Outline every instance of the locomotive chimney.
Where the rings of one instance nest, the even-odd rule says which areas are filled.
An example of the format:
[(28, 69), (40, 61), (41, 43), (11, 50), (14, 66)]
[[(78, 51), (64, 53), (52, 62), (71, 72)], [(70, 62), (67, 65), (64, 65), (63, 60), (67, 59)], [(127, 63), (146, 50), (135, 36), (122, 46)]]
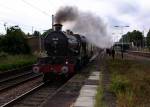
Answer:
[(62, 31), (62, 24), (55, 24), (53, 25), (54, 31)]

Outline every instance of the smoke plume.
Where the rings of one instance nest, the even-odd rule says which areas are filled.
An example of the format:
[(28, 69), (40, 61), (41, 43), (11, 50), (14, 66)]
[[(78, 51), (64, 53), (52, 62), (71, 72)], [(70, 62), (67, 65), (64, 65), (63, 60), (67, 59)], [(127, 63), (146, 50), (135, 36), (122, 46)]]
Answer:
[(65, 7), (61, 7), (57, 12), (55, 16), (55, 22), (58, 23), (63, 23), (69, 21), (75, 21), (77, 19), (78, 15), (78, 9), (75, 7), (71, 7), (67, 6)]
[(85, 36), (88, 40), (90, 42), (101, 48), (111, 47), (110, 46), (112, 45), (111, 36), (109, 36), (109, 35), (106, 24), (104, 22), (100, 17), (88, 12), (83, 12), (79, 11), (76, 7), (71, 7), (67, 6), (67, 7), (60, 8), (60, 10), (56, 13), (55, 20), (56, 23), (60, 23), (64, 25), (65, 27), (65, 23), (73, 24), (69, 22), (74, 22), (74, 23), (70, 29), (75, 33), (78, 33)]

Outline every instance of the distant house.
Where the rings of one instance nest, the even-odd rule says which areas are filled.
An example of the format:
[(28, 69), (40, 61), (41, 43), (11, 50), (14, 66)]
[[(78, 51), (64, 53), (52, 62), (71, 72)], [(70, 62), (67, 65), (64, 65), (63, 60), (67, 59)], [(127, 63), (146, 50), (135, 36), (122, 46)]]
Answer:
[(43, 49), (43, 41), (41, 39), (41, 47), (42, 49), (40, 51), (40, 41), (39, 37), (33, 36), (32, 37), (28, 37), (27, 40), (28, 43), (31, 49), (32, 53), (42, 51)]

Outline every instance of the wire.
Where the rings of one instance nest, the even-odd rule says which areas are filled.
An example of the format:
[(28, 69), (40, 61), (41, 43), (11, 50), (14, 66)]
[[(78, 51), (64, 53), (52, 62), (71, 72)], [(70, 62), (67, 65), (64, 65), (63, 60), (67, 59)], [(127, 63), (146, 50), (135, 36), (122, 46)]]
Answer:
[[(12, 20), (7, 18), (4, 18), (0, 17), (2, 20), (0, 20), (0, 21), (4, 23), (7, 22), (7, 25), (13, 25), (11, 24), (17, 25), (22, 28), (25, 29), (32, 29), (32, 27), (34, 27), (34, 29), (42, 30), (41, 29), (43, 28), (39, 28), (32, 26), (23, 24), (18, 24), (18, 22)], [(39, 11), (45, 15), (48, 16), (50, 16), (48, 13), (35, 6), (28, 2), (24, 0), (21, 1), (24, 2), (26, 4)], [(12, 11), (17, 11), (13, 9), (4, 5), (0, 4), (1, 6), (8, 9)], [(2, 26), (3, 24), (0, 23)], [(4, 19), (5, 19), (5, 20), (4, 21)]]
[[(15, 24), (17, 23), (13, 24), (9, 23), (11, 22), (0, 20), (1, 24), (0, 22), (0, 26), (4, 26), (5, 22), (7, 26), (7, 27), (12, 26), (18, 25), (21, 29), (26, 30), (29, 32), (32, 30), (32, 26), (28, 26), (27, 28), (27, 25), (19, 24)], [(3, 24), (2, 25), (2, 23), (3, 23)]]
[[(4, 18), (0, 17), (0, 22), (1, 22), (9, 24), (13, 25), (11, 24), (16, 25), (23, 27), (30, 28), (32, 27), (32, 26), (24, 24), (18, 24), (18, 22), (12, 20), (7, 18), (6, 17), (4, 21)], [(2, 23), (0, 23), (0, 24), (1, 24)]]
[(39, 11), (45, 15), (50, 16), (48, 13), (35, 6), (28, 2), (24, 0), (21, 0), (26, 4)]
[(5, 5), (0, 3), (0, 7), (7, 9), (14, 12), (16, 12), (18, 11)]

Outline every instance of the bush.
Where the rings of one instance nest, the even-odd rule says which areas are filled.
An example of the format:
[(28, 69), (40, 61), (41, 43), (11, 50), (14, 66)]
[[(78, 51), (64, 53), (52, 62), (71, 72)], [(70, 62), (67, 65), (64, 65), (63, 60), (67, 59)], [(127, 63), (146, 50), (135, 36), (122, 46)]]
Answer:
[(36, 57), (31, 55), (15, 55), (11, 56), (13, 55), (8, 55), (5, 59), (1, 59), (0, 62), (0, 71), (4, 71), (17, 68), (30, 65), (34, 64), (36, 60)]
[(25, 35), (23, 31), (18, 27), (9, 27), (11, 28), (7, 29), (7, 35), (2, 37), (0, 40), (0, 51), (3, 51), (10, 54), (28, 54), (30, 53), (30, 49), (25, 38)]
[(4, 52), (0, 52), (0, 58), (4, 58), (8, 56), (8, 54)]

